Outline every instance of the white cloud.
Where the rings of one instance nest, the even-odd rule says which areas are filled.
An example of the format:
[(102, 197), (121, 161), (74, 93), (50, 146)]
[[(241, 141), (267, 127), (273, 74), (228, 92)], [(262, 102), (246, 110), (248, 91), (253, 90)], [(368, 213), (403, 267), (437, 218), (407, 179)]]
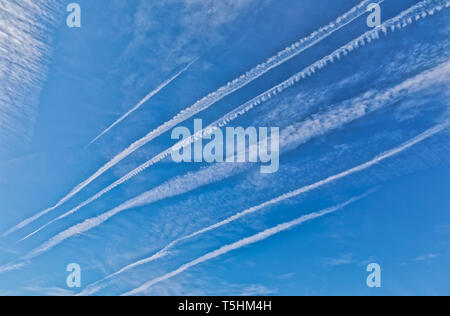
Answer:
[(325, 265), (332, 267), (347, 265), (351, 264), (355, 262), (352, 255), (350, 254), (345, 254), (335, 258), (327, 258), (323, 261), (325, 261)]
[(163, 68), (168, 70), (176, 66), (180, 63), (189, 62), (203, 50), (216, 45), (222, 40), (228, 32), (236, 26), (234, 22), (240, 17), (252, 9), (264, 6), (269, 0), (224, 0), (220, 1), (210, 0), (169, 0), (157, 2), (145, 0), (140, 0), (134, 19), (133, 38), (128, 47), (127, 58), (138, 56), (140, 51), (153, 51), (145, 60), (140, 60), (140, 64), (157, 65), (159, 69)]
[(5, 0), (0, 2), (0, 159), (5, 158), (24, 150), (31, 140), (33, 133), (33, 128), (36, 115), (39, 91), (45, 76), (45, 67), (48, 62), (49, 48), (47, 44), (49, 27), (54, 21), (54, 10), (56, 3), (52, 0), (48, 1), (40, 0), (33, 1), (13, 0)]
[(71, 291), (66, 289), (55, 287), (49, 287), (29, 286), (31, 287), (26, 287), (25, 290), (28, 291), (32, 292), (38, 295), (49, 296), (73, 296), (74, 292)]
[(440, 256), (440, 254), (430, 253), (429, 254), (415, 258), (414, 260), (415, 262), (419, 262), (428, 261), (436, 258)]
[(242, 289), (241, 296), (260, 296), (273, 295), (275, 292), (275, 290), (272, 290), (262, 285), (254, 284)]

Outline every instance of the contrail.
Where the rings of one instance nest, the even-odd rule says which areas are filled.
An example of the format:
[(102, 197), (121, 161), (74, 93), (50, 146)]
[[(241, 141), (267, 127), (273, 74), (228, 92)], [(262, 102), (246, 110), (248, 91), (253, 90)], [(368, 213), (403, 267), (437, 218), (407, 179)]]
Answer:
[[(400, 15), (406, 19), (402, 25), (402, 20), (394, 21), (397, 24), (393, 24), (393, 31), (397, 28), (401, 28), (412, 22), (411, 15), (415, 15), (416, 20), (433, 13), (437, 10), (441, 10), (444, 6), (440, 5), (427, 9), (424, 3), (428, 3), (431, 1), (425, 1), (405, 11)], [(80, 224), (70, 229), (65, 231), (50, 239), (50, 240), (34, 250), (29, 254), (18, 260), (25, 260), (30, 259), (52, 248), (64, 240), (71, 237), (75, 233), (83, 232), (85, 230), (77, 231), (77, 228), (84, 226)], [(412, 146), (421, 141), (433, 135), (439, 131), (447, 127), (448, 123), (447, 121), (444, 127), (441, 124), (430, 130), (418, 136), (418, 139), (414, 139), (409, 143), (405, 144), (400, 150), (401, 151)], [(88, 225), (92, 224), (95, 226), (95, 222), (101, 221), (102, 218), (93, 219), (87, 220), (84, 224)], [(0, 267), (0, 272), (2, 271), (10, 265)], [(445, 6), (447, 7), (450, 5), (450, 1), (447, 1)], [(413, 10), (413, 8), (422, 9), (424, 10)], [(395, 155), (396, 153), (391, 152), (390, 155)], [(331, 181), (328, 179), (325, 184)], [(378, 162), (372, 162), (373, 165)], [(353, 170), (354, 173), (359, 170)]]
[(234, 243), (226, 245), (214, 251), (208, 253), (190, 262), (183, 265), (177, 269), (160, 277), (154, 279), (133, 290), (121, 295), (124, 296), (129, 296), (141, 293), (147, 290), (151, 287), (159, 283), (167, 280), (193, 267), (233, 251), (253, 244), (263, 240), (309, 221), (316, 219), (335, 212), (342, 209), (366, 196), (367, 194), (353, 198), (344, 203), (321, 211), (308, 214), (291, 221), (278, 225), (254, 235), (240, 240)]
[[(343, 172), (319, 181), (313, 184), (305, 186), (245, 210), (221, 221), (190, 234), (179, 238), (171, 242), (162, 249), (150, 257), (140, 260), (125, 267), (101, 280), (94, 283), (82, 292), (91, 295), (104, 287), (98, 284), (141, 265), (149, 263), (161, 258), (169, 254), (169, 250), (181, 242), (229, 224), (243, 217), (284, 201), (293, 198), (321, 187), (351, 175), (357, 172), (360, 172), (417, 144), (450, 126), (450, 120), (449, 120), (430, 129), (400, 146), (384, 153), (363, 164)], [(121, 205), (122, 208), (130, 207), (133, 203), (137, 203), (134, 206), (146, 204), (142, 201), (135, 201), (138, 199), (134, 199)]]
[(186, 71), (191, 67), (191, 65), (197, 61), (197, 58), (192, 61), (181, 70), (170, 78), (161, 84), (156, 88), (148, 94), (138, 103), (130, 110), (123, 115), (111, 125), (91, 141), (85, 148), (87, 148), (94, 143), (113, 128), (125, 119), (131, 114), (137, 110), (151, 98), (162, 90)]
[[(326, 185), (353, 174), (362, 171), (375, 165), (386, 159), (394, 156), (429, 138), (450, 126), (450, 118), (436, 125), (410, 140), (395, 148), (385, 152), (377, 156), (373, 159), (365, 163), (310, 185), (298, 189), (285, 194), (239, 213), (227, 219), (202, 230), (201, 233), (227, 224), (244, 216), (255, 212), (263, 208), (283, 201)], [(118, 212), (116, 209), (94, 218), (88, 219), (83, 222), (72, 227), (56, 235), (20, 259), (25, 260), (30, 260), (50, 250), (64, 241), (72, 237), (83, 233), (97, 226)], [(3, 270), (0, 266), (0, 272)], [(196, 235), (201, 234), (197, 232)]]
[[(383, 23), (381, 27), (367, 32), (338, 49), (331, 54), (321, 59), (288, 79), (228, 113), (218, 120), (189, 138), (179, 142), (136, 168), (127, 174), (66, 213), (54, 219), (20, 240), (21, 241), (25, 240), (42, 230), (53, 223), (67, 217), (72, 214), (91, 203), (118, 186), (126, 182), (143, 171), (167, 157), (174, 152), (200, 138), (211, 134), (217, 129), (226, 125), (230, 122), (254, 108), (258, 106), (302, 80), (310, 76), (320, 69), (324, 68), (330, 63), (351, 52), (362, 46), (367, 42), (371, 42), (379, 38), (380, 30), (387, 35), (388, 29), (394, 30), (405, 27), (413, 22), (411, 17), (414, 16), (416, 20), (426, 17), (428, 14), (426, 10), (429, 2), (434, 2), (431, 0), (426, 0), (404, 11), (394, 18)], [(444, 6), (438, 5), (431, 10), (441, 10)]]
[[(431, 71), (427, 71), (408, 79), (394, 87), (379, 93), (367, 93), (362, 96), (345, 101), (334, 109), (324, 114), (314, 115), (311, 119), (290, 126), (284, 129), (280, 136), (280, 147), (282, 154), (312, 139), (367, 115), (388, 104), (393, 104), (403, 97), (427, 88), (431, 85), (435, 86), (442, 83), (447, 83), (450, 70), (450, 62), (448, 61), (435, 67)], [(215, 164), (210, 167), (178, 177), (123, 203), (112, 210), (99, 215), (103, 221), (96, 221), (98, 225), (121, 212), (132, 208), (150, 204), (164, 199), (186, 193), (205, 185), (224, 179), (246, 169), (245, 166), (230, 164)], [(29, 236), (39, 231), (37, 230)]]
[[(440, 132), (450, 126), (450, 118), (442, 122), (429, 129), (399, 146), (383, 153), (371, 160), (363, 164), (315, 183), (290, 192), (252, 208), (248, 209), (229, 218), (219, 223), (204, 229), (208, 231), (227, 224), (230, 220), (233, 221), (241, 217), (255, 212), (264, 207), (274, 204), (310, 191), (331, 183), (343, 178), (371, 167), (386, 159), (394, 156), (418, 144)], [(103, 221), (106, 214), (100, 218), (96, 218), (90, 219), (67, 230), (55, 236), (45, 243), (28, 254), (15, 261), (0, 267), (0, 274), (23, 267), (32, 259), (46, 252), (67, 239), (75, 235), (83, 233), (93, 227), (97, 226), (99, 222)]]
[[(33, 216), (23, 221), (6, 232), (2, 236), (6, 236), (26, 226), (65, 203), (108, 170), (137, 150), (155, 138), (166, 132), (178, 124), (211, 106), (225, 97), (240, 89), (269, 71), (275, 68), (306, 50), (315, 45), (335, 32), (366, 13), (367, 7), (374, 0), (365, 0), (329, 24), (321, 28), (270, 58), (265, 62), (255, 67), (243, 75), (201, 99), (175, 116), (171, 119), (132, 144), (112, 159), (99, 169), (87, 179), (75, 187), (75, 188), (52, 207), (48, 208)], [(381, 3), (385, 0), (378, 0), (377, 3)]]

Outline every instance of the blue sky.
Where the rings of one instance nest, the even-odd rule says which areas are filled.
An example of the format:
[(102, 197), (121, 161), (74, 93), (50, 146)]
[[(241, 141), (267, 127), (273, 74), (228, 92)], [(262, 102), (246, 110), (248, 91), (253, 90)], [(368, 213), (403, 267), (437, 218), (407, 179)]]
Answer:
[[(68, 1), (33, 1), (3, 0), (0, 5), (0, 234), (0, 295), (68, 295), (73, 294), (118, 295), (126, 293), (148, 295), (450, 295), (450, 221), (449, 110), (449, 0), (381, 0), (382, 24), (376, 31), (367, 27), (365, 7), (372, 1), (292, 0), (170, 0), (157, 2), (142, 0), (80, 0), (82, 28), (68, 28), (66, 22)], [(226, 126), (280, 127), (280, 168), (275, 174), (261, 174), (259, 164), (175, 163), (168, 157), (128, 177), (129, 172), (174, 145), (169, 132), (178, 125), (192, 128), (194, 119), (203, 118), (204, 125), (230, 117), (229, 113), (243, 104), (245, 111)], [(366, 265), (377, 262), (382, 268), (382, 288), (367, 288)], [(72, 262), (82, 266), (82, 288), (68, 288), (66, 266)], [(283, 230), (278, 225), (337, 206), (337, 210)], [(85, 146), (148, 95), (147, 101), (89, 146)], [(127, 180), (96, 198), (88, 200), (120, 179)], [(90, 202), (72, 214), (64, 215), (86, 201)], [(281, 84), (278, 94), (266, 92)], [(50, 222), (48, 226), (20, 242), (24, 238)], [(140, 146), (128, 147), (141, 138)], [(147, 257), (146, 264), (134, 264)], [(106, 163), (107, 171), (98, 172)]]

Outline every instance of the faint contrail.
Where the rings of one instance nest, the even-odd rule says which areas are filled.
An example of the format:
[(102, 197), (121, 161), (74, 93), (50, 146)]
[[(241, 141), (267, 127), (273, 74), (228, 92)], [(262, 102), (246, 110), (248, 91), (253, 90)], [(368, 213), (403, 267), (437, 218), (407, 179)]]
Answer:
[[(42, 226), (25, 237), (20, 240), (22, 241), (34, 235), (51, 224), (64, 218), (76, 212), (91, 203), (118, 186), (126, 182), (143, 171), (167, 157), (175, 151), (191, 143), (196, 139), (212, 134), (216, 129), (224, 126), (233, 120), (272, 98), (306, 77), (310, 76), (318, 70), (323, 68), (335, 60), (362, 46), (366, 43), (378, 39), (381, 31), (387, 34), (388, 30), (395, 31), (396, 29), (404, 27), (413, 21), (411, 17), (415, 17), (415, 21), (428, 15), (426, 10), (429, 3), (440, 1), (426, 0), (404, 11), (400, 14), (382, 24), (381, 27), (367, 32), (301, 71), (280, 84), (272, 88), (230, 112), (204, 129), (189, 138), (179, 142), (136, 168), (127, 174), (77, 206), (64, 214)], [(431, 10), (441, 10), (443, 6), (437, 5)]]
[(86, 148), (90, 146), (94, 143), (113, 128), (125, 119), (131, 114), (137, 110), (151, 98), (158, 93), (173, 81), (190, 68), (191, 65), (197, 61), (197, 58), (192, 61), (181, 70), (160, 85), (148, 94), (137, 104), (130, 110), (123, 115), (111, 125), (91, 141), (86, 147)]
[[(386, 152), (363, 164), (310, 185), (305, 186), (265, 202), (259, 205), (252, 207), (207, 227), (185, 236), (179, 238), (171, 242), (162, 249), (150, 257), (140, 260), (125, 267), (86, 288), (83, 292), (89, 295), (93, 294), (104, 287), (99, 284), (113, 277), (123, 273), (141, 265), (152, 262), (167, 255), (172, 248), (181, 242), (195, 237), (202, 234), (216, 229), (231, 223), (247, 215), (252, 214), (268, 207), (319, 188), (355, 173), (360, 172), (388, 158), (393, 156), (410, 147), (428, 138), (446, 128), (450, 125), (450, 120), (449, 120), (430, 129), (411, 140), (405, 143), (401, 146)], [(141, 201), (135, 201), (138, 199), (133, 199), (123, 204), (118, 208), (131, 208), (132, 203), (137, 203), (133, 206), (145, 204)]]
[[(196, 102), (191, 106), (182, 111), (171, 119), (132, 144), (112, 159), (99, 169), (87, 179), (79, 184), (56, 204), (52, 207), (48, 208), (33, 216), (26, 219), (2, 235), (6, 236), (28, 225), (44, 215), (52, 211), (73, 197), (101, 175), (137, 150), (155, 138), (166, 132), (178, 124), (200, 112), (208, 108), (220, 100), (247, 85), (272, 69), (277, 67), (287, 61), (309, 48), (315, 45), (335, 32), (367, 12), (367, 5), (375, 0), (364, 0), (359, 4), (333, 22), (321, 28), (270, 58), (265, 62), (255, 67), (243, 75)], [(377, 0), (376, 3), (381, 3), (385, 0)]]
[[(417, 144), (425, 140), (450, 126), (450, 118), (439, 124), (438, 124), (410, 140), (395, 148), (385, 152), (377, 156), (373, 159), (365, 163), (315, 183), (290, 192), (271, 200), (237, 214), (223, 221), (202, 230), (201, 233), (227, 224), (244, 216), (255, 212), (263, 208), (283, 201), (318, 188), (336, 181), (340, 179), (361, 171), (373, 166), (386, 159), (392, 157)], [(117, 213), (116, 209), (94, 218), (88, 219), (83, 222), (72, 227), (56, 235), (20, 259), (25, 260), (29, 260), (46, 252), (58, 245), (67, 239), (85, 232), (99, 225), (106, 220)], [(0, 266), (0, 273), (2, 269)]]
[(183, 265), (177, 269), (160, 277), (158, 277), (146, 283), (141, 286), (122, 295), (125, 296), (135, 295), (143, 292), (147, 290), (151, 287), (159, 283), (167, 280), (195, 266), (213, 259), (233, 251), (247, 246), (266, 239), (272, 236), (312, 220), (335, 212), (359, 200), (367, 195), (365, 194), (361, 196), (353, 198), (344, 203), (321, 211), (308, 214), (291, 221), (278, 225), (254, 235), (240, 240), (234, 243), (226, 245), (214, 251), (208, 253), (190, 262)]

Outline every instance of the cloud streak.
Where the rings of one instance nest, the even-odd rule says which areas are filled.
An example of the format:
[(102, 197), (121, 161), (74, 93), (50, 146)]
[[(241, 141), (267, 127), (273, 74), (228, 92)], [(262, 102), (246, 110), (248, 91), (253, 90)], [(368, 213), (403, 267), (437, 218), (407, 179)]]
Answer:
[(101, 175), (150, 141), (168, 131), (178, 124), (188, 119), (194, 115), (210, 107), (222, 99), (245, 86), (278, 66), (298, 55), (302, 52), (312, 47), (349, 23), (366, 13), (366, 6), (373, 0), (365, 0), (332, 22), (314, 32), (310, 35), (300, 40), (263, 63), (255, 67), (246, 73), (210, 94), (201, 99), (175, 116), (174, 117), (132, 144), (105, 164), (87, 179), (76, 186), (69, 193), (53, 206), (48, 208), (25, 220), (8, 230), (3, 236), (6, 236), (28, 225), (43, 216), (54, 210), (69, 200)]
[(198, 60), (194, 59), (193, 61), (188, 64), (181, 70), (167, 80), (162, 83), (148, 94), (130, 110), (124, 114), (117, 120), (111, 125), (102, 132), (89, 143), (86, 147), (90, 146), (107, 133), (117, 125), (124, 120), (130, 115), (137, 110), (143, 105), (150, 99), (157, 94), (186, 71)]

